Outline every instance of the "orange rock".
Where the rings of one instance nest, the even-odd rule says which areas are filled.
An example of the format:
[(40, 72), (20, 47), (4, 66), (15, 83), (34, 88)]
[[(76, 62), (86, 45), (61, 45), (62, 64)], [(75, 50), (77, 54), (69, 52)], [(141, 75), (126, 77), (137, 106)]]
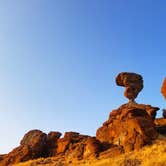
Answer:
[(145, 106), (147, 105), (132, 104), (128, 104), (122, 105), (121, 107), (116, 110), (113, 110), (110, 114), (109, 118), (103, 125), (103, 126), (98, 129), (96, 134), (96, 138), (101, 142), (106, 142), (123, 147), (125, 151), (130, 151), (135, 149), (139, 149), (144, 145), (149, 143), (158, 136), (157, 132), (154, 125), (153, 118), (149, 115), (147, 110), (145, 109), (147, 108), (154, 111), (158, 107)]
[(156, 118), (158, 119), (154, 119), (156, 120), (154, 121), (156, 126), (156, 130), (161, 134), (162, 134), (166, 135), (166, 119), (164, 118)]
[(20, 143), (20, 146), (11, 151), (11, 152), (3, 157), (3, 160), (0, 161), (0, 165), (3, 166), (12, 166), (13, 164), (25, 161), (32, 159), (37, 159), (35, 158), (43, 157), (45, 155), (46, 139), (46, 134), (38, 130), (33, 130), (29, 132), (28, 132), (23, 138)]
[(161, 92), (165, 99), (166, 99), (166, 78), (165, 78), (162, 85), (161, 90)]
[(124, 94), (124, 96), (128, 98), (130, 101), (134, 101), (134, 100), (137, 96), (139, 92), (143, 89), (143, 79), (141, 75), (135, 73), (123, 72), (119, 74), (118, 75), (116, 78), (116, 84), (119, 86), (124, 86), (126, 88)]

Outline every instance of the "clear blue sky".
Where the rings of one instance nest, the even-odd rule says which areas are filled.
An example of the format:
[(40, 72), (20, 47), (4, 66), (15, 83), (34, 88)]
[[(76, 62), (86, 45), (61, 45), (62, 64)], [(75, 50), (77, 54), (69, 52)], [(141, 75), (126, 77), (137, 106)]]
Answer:
[[(6, 153), (19, 144), (19, 141), (26, 132), (32, 129), (39, 129), (45, 132), (54, 131), (77, 131), (84, 134), (94, 135), (97, 128), (108, 118), (109, 112), (127, 101), (123, 96), (124, 88), (116, 86), (115, 81), (115, 76), (122, 71), (127, 71), (139, 73), (144, 77), (144, 88), (137, 99), (138, 103), (152, 104), (161, 108), (166, 107), (166, 102), (160, 93), (160, 88), (163, 80), (166, 75), (166, 24), (165, 20), (166, 16), (166, 1), (136, 0), (106, 0), (104, 1), (98, 0), (18, 0), (12, 1), (6, 0), (0, 1), (0, 120), (1, 124), (0, 129), (0, 153)], [(160, 111), (157, 116), (162, 116)]]

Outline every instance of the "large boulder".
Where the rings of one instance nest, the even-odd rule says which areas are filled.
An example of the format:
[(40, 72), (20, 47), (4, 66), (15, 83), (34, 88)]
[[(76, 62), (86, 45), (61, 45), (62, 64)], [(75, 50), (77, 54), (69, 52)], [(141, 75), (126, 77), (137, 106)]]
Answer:
[(101, 127), (97, 130), (96, 137), (99, 141), (112, 144), (115, 145), (121, 146), (123, 147), (125, 151), (130, 151), (135, 149), (139, 149), (143, 146), (150, 143), (156, 138), (158, 134), (155, 128), (154, 119), (153, 120), (154, 117), (148, 112), (153, 112), (153, 114), (157, 111), (157, 107), (148, 106), (141, 104), (133, 104), (129, 103), (123, 105), (119, 108), (111, 112), (108, 120), (104, 123), (102, 127)]
[(166, 99), (166, 78), (165, 78), (162, 85), (161, 90), (161, 92), (165, 99)]
[(31, 130), (33, 131), (29, 131), (23, 138), (20, 143), (20, 146), (16, 148), (2, 158), (4, 159), (0, 161), (0, 165), (3, 166), (12, 166), (13, 164), (25, 161), (32, 159), (35, 159), (40, 157), (44, 157), (45, 155), (45, 151), (47, 139), (47, 135), (41, 131), (39, 130)]
[(135, 73), (123, 72), (119, 74), (118, 75), (116, 78), (116, 83), (118, 86), (122, 86), (126, 88), (124, 94), (125, 98), (126, 96), (130, 101), (134, 101), (138, 94), (143, 88), (143, 79), (141, 75)]

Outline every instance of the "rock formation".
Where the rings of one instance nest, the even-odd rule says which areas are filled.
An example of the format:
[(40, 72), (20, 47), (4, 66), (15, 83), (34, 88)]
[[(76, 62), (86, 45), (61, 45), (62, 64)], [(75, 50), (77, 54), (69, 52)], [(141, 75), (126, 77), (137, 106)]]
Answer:
[(165, 78), (162, 85), (161, 90), (161, 92), (165, 99), (166, 99), (166, 78)]
[(123, 72), (119, 74), (118, 75), (116, 78), (116, 84), (119, 86), (124, 86), (126, 88), (124, 94), (124, 96), (128, 98), (130, 101), (134, 101), (138, 94), (143, 88), (143, 80), (141, 75), (134, 73)]
[(61, 134), (60, 132), (50, 132), (48, 135), (39, 130), (32, 130), (27, 133), (23, 138), (20, 143), (20, 146), (16, 148), (6, 155), (1, 155), (0, 158), (0, 166), (13, 166), (13, 164), (42, 157), (52, 157), (63, 158), (68, 162), (72, 162), (75, 160), (80, 160), (84, 158), (90, 158), (90, 157), (94, 158), (98, 156), (100, 151), (101, 151), (101, 143), (94, 137), (92, 137), (84, 135), (80, 135), (79, 133), (73, 132), (66, 132), (63, 138), (60, 138)]
[(166, 109), (161, 110), (163, 111), (162, 116), (163, 114), (163, 118), (166, 118)]
[[(80, 134), (76, 132), (66, 132), (62, 138), (60, 132), (51, 132), (46, 134), (39, 130), (32, 130), (27, 133), (20, 142), (20, 146), (16, 148), (8, 154), (4, 155), (0, 155), (0, 166), (12, 166), (16, 163), (23, 162), (25, 161), (42, 157), (52, 157), (56, 158), (56, 160), (61, 162), (62, 160), (68, 163), (73, 163), (73, 161), (77, 161), (87, 159), (91, 159), (98, 158), (96, 159), (113, 157), (128, 151), (140, 149), (143, 146), (151, 143), (155, 139), (157, 138), (158, 134), (166, 134), (166, 112), (164, 109), (163, 114), (164, 118), (160, 118), (156, 119), (156, 113), (159, 109), (158, 107), (154, 107), (150, 105), (140, 104), (135, 103), (134, 101), (138, 94), (143, 88), (143, 80), (141, 75), (134, 73), (130, 73), (124, 72), (119, 74), (116, 78), (117, 85), (122, 86), (126, 88), (124, 95), (130, 100), (130, 102), (121, 106), (117, 109), (113, 110), (110, 114), (108, 120), (98, 129), (96, 133), (96, 137), (89, 136)], [(166, 80), (162, 87), (162, 93), (166, 98)]]
[(164, 118), (159, 118), (155, 119), (154, 123), (155, 122), (157, 132), (161, 134), (166, 135), (166, 119)]
[(153, 121), (153, 119), (149, 114), (149, 110), (155, 112), (159, 109), (157, 107), (153, 107), (148, 105), (136, 104), (130, 105), (132, 104), (127, 104), (123, 105), (119, 108), (111, 112), (107, 121), (103, 123), (103, 126), (98, 129), (96, 134), (96, 138), (101, 142), (107, 142), (115, 145), (122, 146), (126, 152), (136, 149), (140, 149), (143, 146), (150, 143), (156, 138), (157, 138), (158, 133), (155, 129), (155, 125)]

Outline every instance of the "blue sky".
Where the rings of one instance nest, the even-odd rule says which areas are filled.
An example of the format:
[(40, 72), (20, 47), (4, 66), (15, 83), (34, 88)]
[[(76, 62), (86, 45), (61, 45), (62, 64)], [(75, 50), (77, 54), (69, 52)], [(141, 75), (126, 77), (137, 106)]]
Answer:
[[(124, 88), (116, 86), (115, 81), (115, 76), (122, 71), (136, 72), (142, 75), (144, 79), (144, 88), (137, 99), (138, 103), (150, 104), (162, 108), (166, 107), (166, 103), (160, 92), (160, 87), (165, 76), (166, 56), (166, 28), (165, 17), (166, 19), (165, 1), (121, 0), (92, 0), (52, 0), (48, 1), (44, 0), (16, 0), (14, 1), (4, 0), (0, 2), (0, 111), (1, 131), (0, 144), (0, 153), (6, 153), (18, 145), (20, 140), (26, 132), (32, 129), (39, 129), (45, 132), (54, 131), (77, 131), (84, 134), (94, 135), (97, 128), (108, 118), (109, 112), (127, 101), (123, 96)], [(157, 116), (161, 116), (160, 110)]]

